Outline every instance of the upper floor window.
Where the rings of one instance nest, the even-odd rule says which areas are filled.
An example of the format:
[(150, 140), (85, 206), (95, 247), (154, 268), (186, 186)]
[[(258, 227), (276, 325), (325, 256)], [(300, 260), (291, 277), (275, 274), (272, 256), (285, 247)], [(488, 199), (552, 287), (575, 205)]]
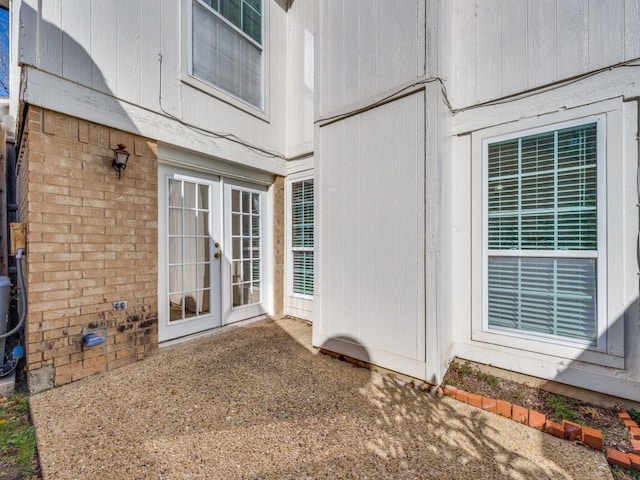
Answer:
[(192, 0), (191, 43), (191, 57), (190, 74), (259, 109), (263, 109), (263, 13), (262, 0)]

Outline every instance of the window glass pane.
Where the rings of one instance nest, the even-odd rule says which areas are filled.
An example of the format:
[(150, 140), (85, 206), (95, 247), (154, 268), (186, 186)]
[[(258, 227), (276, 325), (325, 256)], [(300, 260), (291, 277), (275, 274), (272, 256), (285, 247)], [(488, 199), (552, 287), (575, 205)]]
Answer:
[(183, 290), (182, 283), (182, 266), (171, 266), (169, 269), (169, 292), (180, 292)]
[(175, 208), (169, 208), (169, 235), (182, 235), (182, 210)]
[(251, 222), (252, 227), (251, 228), (251, 235), (254, 237), (259, 237), (260, 235), (260, 218), (258, 215), (255, 215), (251, 216), (252, 221)]
[(197, 288), (201, 290), (210, 287), (210, 268), (209, 264), (201, 264), (197, 266)]
[(240, 238), (233, 238), (232, 241), (232, 258), (235, 259), (241, 259), (242, 257), (242, 252), (241, 245), (242, 239)]
[(231, 194), (232, 202), (232, 212), (240, 212), (240, 202), (241, 192), (237, 190), (232, 190)]
[(183, 289), (186, 291), (191, 290), (195, 290), (197, 287), (197, 282), (196, 267), (195, 263), (190, 265), (185, 265), (183, 268), (183, 285), (184, 285)]
[(169, 179), (169, 206), (178, 207), (182, 207), (182, 182), (173, 179)]
[(313, 259), (314, 233), (314, 188), (313, 179), (292, 183), (292, 223), (291, 230), (293, 262), (293, 293), (313, 296)]
[(251, 205), (251, 193), (249, 192), (242, 192), (242, 209), (243, 213), (250, 213)]
[[(487, 207), (488, 211), (488, 247), (491, 251), (488, 260), (488, 323), (491, 328), (514, 330), (575, 340), (595, 345), (597, 333), (596, 270), (598, 249), (597, 238), (597, 125), (592, 123), (488, 145)], [(514, 250), (545, 250), (551, 252), (545, 257), (511, 256)], [(575, 255), (555, 255), (555, 251), (575, 251)]]
[(294, 293), (309, 295), (313, 295), (313, 289), (314, 259), (313, 252), (308, 251), (300, 252), (293, 252), (293, 289)]
[(194, 210), (183, 210), (184, 218), (184, 235), (196, 235), (197, 231), (197, 212)]
[(197, 295), (195, 291), (191, 292), (185, 293), (184, 300), (185, 304), (184, 305), (184, 310), (185, 318), (195, 317), (198, 313), (197, 302)]
[(247, 8), (246, 5), (243, 9), (243, 23), (242, 30), (254, 40), (259, 43), (262, 43), (262, 30), (261, 32), (262, 17), (259, 12), (251, 8)]
[(242, 281), (242, 262), (240, 261), (233, 261), (232, 264), (232, 282), (234, 283), (238, 283)]
[(196, 184), (189, 182), (185, 182), (183, 187), (184, 191), (184, 208), (196, 208)]
[(204, 210), (209, 210), (209, 185), (199, 185), (198, 188), (199, 193), (198, 200), (198, 208)]
[(208, 237), (206, 238), (197, 238), (197, 250), (196, 261), (199, 263), (210, 262), (210, 242)]
[(489, 260), (488, 290), (489, 300), (489, 326), (563, 337), (595, 343), (597, 331), (596, 312), (596, 263), (593, 259), (507, 257), (491, 256)]
[(241, 233), (241, 222), (242, 216), (238, 214), (232, 214), (232, 235), (235, 236), (239, 236)]
[(250, 236), (251, 234), (251, 216), (249, 215), (242, 215), (242, 235), (246, 236)]
[(210, 313), (210, 291), (208, 288), (207, 290), (197, 291), (197, 301), (199, 308), (199, 314), (205, 314)]
[(237, 28), (235, 28), (220, 18), (220, 16), (201, 4), (198, 0), (193, 0), (192, 31), (192, 58), (191, 73), (205, 81), (258, 108), (262, 108), (262, 24), (261, 4), (256, 9), (252, 3), (241, 0), (219, 0), (210, 4), (216, 11)]
[(254, 282), (252, 285), (251, 289), (252, 293), (251, 303), (258, 303), (261, 301), (261, 297), (260, 282)]
[[(488, 152), (488, 196), (489, 248), (495, 250), (500, 249), (567, 250), (596, 250), (597, 206), (597, 193), (596, 124), (581, 126), (489, 145)], [(297, 213), (294, 211), (294, 226)], [(569, 227), (573, 236), (568, 233)]]
[(197, 235), (210, 235), (209, 224), (209, 217), (208, 212), (204, 211), (197, 211)]
[(183, 319), (183, 314), (182, 307), (184, 302), (183, 299), (183, 293), (173, 294), (169, 295), (169, 320), (174, 321)]
[(233, 307), (243, 306), (242, 305), (242, 284), (235, 284), (237, 285), (233, 285), (233, 294), (232, 292)]
[(175, 238), (171, 237), (173, 238), (169, 238), (169, 263), (172, 264), (182, 263), (182, 238), (179, 237)]
[(167, 238), (169, 251), (168, 286), (170, 298), (169, 305), (169, 319), (174, 320), (192, 317), (209, 312), (209, 294), (211, 270), (210, 268), (212, 241), (209, 230), (210, 206), (210, 184), (170, 179), (172, 192), (185, 192), (184, 196), (169, 198), (168, 201), (179, 205), (169, 208), (168, 221), (169, 225)]
[(219, 12), (227, 19), (236, 26), (241, 27), (241, 0), (219, 0), (220, 5)]
[(184, 257), (183, 263), (187, 264), (191, 264), (197, 262), (197, 239), (194, 237), (186, 237), (183, 239), (184, 251), (183, 255)]
[(251, 249), (251, 238), (244, 238), (242, 241), (243, 246), (242, 249), (242, 258), (247, 259), (251, 258)]

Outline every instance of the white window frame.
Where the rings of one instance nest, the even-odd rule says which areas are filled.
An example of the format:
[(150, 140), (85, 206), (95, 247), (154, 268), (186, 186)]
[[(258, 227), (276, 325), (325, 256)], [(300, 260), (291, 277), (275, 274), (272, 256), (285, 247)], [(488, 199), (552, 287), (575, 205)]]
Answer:
[[(193, 51), (192, 44), (193, 40), (192, 23), (193, 8), (192, 4), (193, 0), (183, 0), (181, 12), (183, 37), (181, 53), (182, 59), (182, 66), (181, 81), (197, 89), (264, 121), (270, 121), (269, 108), (269, 45), (270, 41), (269, 28), (269, 0), (262, 0), (262, 71), (261, 75), (262, 85), (262, 106), (253, 105), (241, 99), (212, 83), (192, 74), (193, 59), (192, 55)], [(211, 11), (240, 34), (256, 45), (256, 42), (208, 5), (200, 0), (195, 0)]]
[[(483, 330), (498, 332), (503, 335), (538, 339), (560, 344), (575, 344), (599, 351), (605, 351), (606, 343), (603, 339), (606, 333), (606, 264), (606, 118), (602, 116), (595, 116), (527, 130), (519, 131), (496, 137), (485, 138), (482, 143), (483, 157), (483, 290)], [(593, 123), (597, 124), (597, 231), (596, 276), (597, 315), (596, 344), (590, 342), (533, 332), (502, 329), (489, 326), (488, 320), (489, 303), (488, 298), (488, 260), (491, 255), (504, 257), (513, 256), (529, 258), (594, 258), (594, 254), (582, 251), (544, 250), (490, 250), (488, 246), (489, 237), (488, 230), (488, 149), (489, 145), (515, 139), (522, 138)]]
[[(314, 227), (314, 247), (310, 249), (298, 249), (293, 247), (293, 233), (292, 229), (293, 223), (293, 184), (309, 180), (313, 180), (314, 184), (314, 209), (315, 211), (316, 188), (314, 175), (306, 173), (305, 174), (292, 176), (287, 181), (287, 193), (286, 197), (287, 207), (286, 225), (287, 231), (287, 240), (286, 244), (287, 252), (287, 262), (288, 266), (287, 271), (288, 275), (287, 290), (287, 294), (291, 297), (299, 298), (307, 300), (313, 300), (314, 296), (306, 294), (298, 293), (294, 291), (294, 250), (301, 251), (310, 251), (314, 253), (314, 263), (315, 261), (315, 224)], [(314, 290), (315, 288), (315, 263), (314, 265)]]
[[(553, 357), (581, 361), (614, 368), (624, 368), (624, 326), (620, 319), (620, 312), (624, 310), (622, 292), (611, 288), (611, 284), (618, 284), (614, 273), (623, 269), (623, 237), (614, 233), (620, 229), (622, 194), (619, 187), (623, 182), (622, 170), (620, 166), (623, 144), (621, 103), (617, 100), (609, 100), (565, 111), (556, 112), (491, 127), (471, 133), (471, 155), (472, 195), (471, 200), (472, 226), (472, 256), (471, 341), (495, 345), (503, 350), (528, 351), (546, 358)], [(599, 186), (598, 211), (598, 249), (602, 258), (598, 268), (598, 335), (596, 347), (589, 347), (576, 342), (555, 337), (492, 330), (488, 328), (487, 304), (488, 220), (486, 183), (488, 162), (485, 152), (485, 146), (501, 139), (519, 137), (580, 124), (593, 123), (594, 119), (599, 122), (598, 153), (598, 178)]]

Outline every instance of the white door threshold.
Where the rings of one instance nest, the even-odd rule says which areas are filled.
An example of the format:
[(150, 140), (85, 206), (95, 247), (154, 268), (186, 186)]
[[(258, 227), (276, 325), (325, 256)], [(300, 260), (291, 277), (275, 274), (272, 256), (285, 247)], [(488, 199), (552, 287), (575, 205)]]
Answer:
[(261, 315), (248, 319), (234, 322), (234, 323), (214, 328), (200, 332), (169, 340), (159, 343), (159, 348), (162, 349), (198, 339), (219, 334), (257, 322), (270, 318), (268, 315)]

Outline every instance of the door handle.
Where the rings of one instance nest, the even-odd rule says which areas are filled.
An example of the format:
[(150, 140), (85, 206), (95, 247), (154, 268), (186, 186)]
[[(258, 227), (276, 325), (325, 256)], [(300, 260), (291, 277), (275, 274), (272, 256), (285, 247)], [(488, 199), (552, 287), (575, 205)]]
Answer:
[(214, 255), (215, 260), (216, 259), (219, 259), (221, 256), (220, 252), (216, 252)]

